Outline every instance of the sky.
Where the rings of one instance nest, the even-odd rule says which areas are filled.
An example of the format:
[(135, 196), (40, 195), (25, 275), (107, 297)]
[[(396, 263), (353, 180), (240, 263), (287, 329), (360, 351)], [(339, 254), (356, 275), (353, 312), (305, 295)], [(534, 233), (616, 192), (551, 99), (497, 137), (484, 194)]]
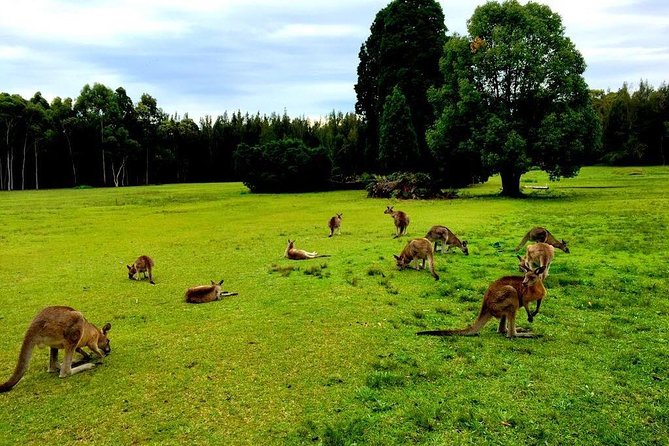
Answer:
[[(267, 114), (274, 112), (317, 119), (333, 111), (353, 112), (356, 99), (354, 89), (357, 78), (358, 53), (377, 12), (388, 4), (389, 0), (85, 0), (0, 0), (0, 92), (17, 93), (28, 99), (38, 90), (50, 102), (55, 96), (76, 98), (85, 84), (101, 83), (112, 89), (122, 86), (136, 103), (144, 92), (154, 97), (165, 113), (187, 115), (196, 120), (206, 115), (215, 116), (234, 111)], [(642, 79), (657, 87), (669, 78), (669, 2), (662, 0), (540, 0), (561, 16), (566, 34), (582, 53), (588, 66), (584, 75), (591, 89), (618, 90), (626, 81), (633, 88)], [(485, 2), (475, 0), (441, 0), (448, 33), (467, 34), (466, 25), (476, 6)]]

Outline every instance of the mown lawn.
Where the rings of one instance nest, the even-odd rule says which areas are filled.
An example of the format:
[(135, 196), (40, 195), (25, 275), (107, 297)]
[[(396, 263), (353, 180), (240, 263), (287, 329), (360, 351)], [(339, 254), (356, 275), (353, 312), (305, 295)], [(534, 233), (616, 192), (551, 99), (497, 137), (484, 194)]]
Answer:
[[(96, 369), (64, 379), (47, 373), (48, 350), (36, 350), (27, 373), (13, 390), (0, 396), (0, 444), (384, 444), (667, 444), (669, 437), (669, 241), (669, 167), (603, 168), (584, 168), (578, 178), (552, 183), (539, 171), (523, 176), (523, 185), (550, 185), (550, 192), (536, 191), (523, 201), (498, 198), (499, 179), (462, 191), (458, 199), (442, 201), (367, 200), (363, 191), (284, 195), (252, 195), (240, 184), (175, 185), (133, 188), (0, 193), (0, 382), (12, 373), (24, 333), (32, 317), (46, 305), (70, 305), (99, 326), (110, 321), (112, 353)], [(463, 327), (475, 320), (487, 283), (503, 275), (519, 274), (513, 249), (527, 230), (541, 224), (569, 242), (571, 254), (558, 251), (546, 283), (549, 294), (531, 327), (541, 338), (509, 340), (495, 333), (496, 324), (490, 323), (478, 337), (427, 338), (415, 336), (416, 330)], [(470, 257), (458, 251), (437, 256), (438, 283), (426, 271), (396, 271), (393, 258), (410, 237), (423, 236), (432, 224), (444, 224), (470, 243)], [(225, 288), (240, 295), (209, 304), (189, 306), (182, 298), (187, 287), (225, 278)], [(142, 253), (155, 257), (155, 285), (128, 280), (125, 265)], [(392, 219), (382, 211), (390, 204), (410, 214), (409, 236), (394, 241)], [(297, 263), (282, 258), (288, 237), (299, 247), (333, 256)], [(342, 235), (328, 238), (327, 219), (343, 211)], [(521, 311), (520, 326), (530, 327)]]

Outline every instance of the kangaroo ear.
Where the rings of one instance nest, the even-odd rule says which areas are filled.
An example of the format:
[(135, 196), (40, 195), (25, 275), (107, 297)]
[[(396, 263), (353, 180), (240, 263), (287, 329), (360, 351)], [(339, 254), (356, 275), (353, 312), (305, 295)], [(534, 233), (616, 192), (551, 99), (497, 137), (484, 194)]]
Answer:
[(519, 266), (521, 269), (522, 270), (526, 272), (530, 271), (530, 268), (528, 268), (523, 259), (519, 256), (517, 256), (518, 259), (520, 263)]
[(126, 265), (127, 269), (130, 270), (131, 268), (131, 266), (130, 265)]
[(111, 322), (110, 324), (109, 322), (105, 324), (102, 329), (102, 333), (106, 335), (106, 333), (110, 331), (111, 327)]
[(400, 257), (396, 255), (393, 255), (393, 256), (396, 260), (400, 260)]
[(534, 273), (538, 275), (542, 274), (544, 272), (545, 268), (544, 266), (541, 266), (535, 270)]
[(225, 279), (221, 279), (219, 283), (217, 284), (219, 285), (223, 284), (224, 280)]
[(562, 244), (566, 246), (567, 244), (567, 243), (563, 238), (562, 243)]
[(467, 246), (467, 241), (465, 240), (463, 241), (462, 242), (463, 246), (467, 247), (465, 246)]

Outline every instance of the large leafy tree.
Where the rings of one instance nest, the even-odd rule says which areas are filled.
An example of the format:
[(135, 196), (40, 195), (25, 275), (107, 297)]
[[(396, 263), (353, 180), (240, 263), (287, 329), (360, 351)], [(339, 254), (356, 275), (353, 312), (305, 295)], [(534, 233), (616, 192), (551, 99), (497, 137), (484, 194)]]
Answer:
[(425, 140), (425, 130), (433, 121), (434, 115), (426, 93), (431, 86), (441, 84), (444, 78), (439, 73), (439, 59), (442, 54), (446, 31), (443, 12), (439, 3), (434, 0), (395, 0), (378, 12), (371, 28), (371, 33), (359, 52), (358, 79), (355, 89), (357, 97), (356, 111), (365, 120), (369, 162), (375, 162), (379, 141), (380, 123), (386, 98), (397, 85), (405, 96), (411, 110), (412, 122), (423, 158), (428, 156)]
[(456, 147), (469, 153), (474, 149), (480, 153), (481, 167), (484, 173), (501, 173), (503, 195), (519, 196), (520, 176), (535, 165), (548, 172), (552, 179), (577, 175), (586, 146), (598, 144), (601, 127), (590, 100), (588, 88), (582, 75), (585, 69), (584, 59), (564, 32), (560, 16), (546, 6), (529, 1), (525, 6), (514, 0), (501, 3), (493, 2), (477, 7), (468, 24), (471, 57), (467, 61), (462, 52), (462, 47), (445, 47), (445, 60), (452, 62), (450, 66), (442, 66), (446, 83), (441, 92), (434, 93), (437, 99), (452, 98), (454, 104), (439, 110), (440, 115), (430, 137), (433, 150), (445, 149), (435, 142), (453, 136), (446, 133), (457, 122), (459, 133), (446, 150)]
[(386, 173), (410, 169), (416, 165), (418, 156), (418, 146), (416, 134), (411, 119), (411, 113), (405, 97), (399, 87), (395, 87), (390, 95), (386, 99), (381, 120), (380, 129), (379, 160), (382, 168)]

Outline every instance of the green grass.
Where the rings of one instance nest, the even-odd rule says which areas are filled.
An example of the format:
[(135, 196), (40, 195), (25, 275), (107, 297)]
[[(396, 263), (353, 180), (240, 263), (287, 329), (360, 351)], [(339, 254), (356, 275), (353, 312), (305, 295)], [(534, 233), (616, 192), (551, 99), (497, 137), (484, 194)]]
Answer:
[[(285, 195), (252, 195), (240, 183), (0, 193), (0, 381), (11, 375), (24, 333), (32, 317), (46, 305), (71, 305), (99, 326), (110, 320), (112, 353), (96, 369), (64, 379), (47, 373), (48, 351), (36, 349), (26, 375), (10, 393), (0, 394), (0, 444), (368, 444), (373, 445), (440, 444), (665, 444), (669, 435), (669, 288), (668, 284), (669, 168), (596, 168), (584, 168), (578, 178), (550, 183), (544, 173), (530, 172), (521, 184), (551, 185), (549, 191), (533, 191), (524, 201), (498, 198), (499, 178), (464, 191), (454, 200), (396, 202), (367, 199), (362, 191)], [(474, 320), (487, 284), (502, 275), (518, 274), (514, 248), (526, 231), (539, 224), (570, 243), (571, 255), (558, 251), (547, 280), (548, 296), (531, 328), (542, 338), (509, 340), (496, 334), (493, 322), (478, 337), (428, 338), (415, 336), (416, 330), (463, 327)], [(470, 257), (458, 251), (436, 257), (438, 283), (425, 271), (396, 271), (393, 258), (410, 237), (423, 236), (433, 224), (444, 224), (469, 242)], [(225, 278), (224, 288), (240, 295), (205, 305), (187, 305), (182, 297), (187, 287)], [(142, 253), (155, 257), (155, 285), (128, 280), (125, 265)], [(409, 236), (394, 240), (392, 220), (382, 212), (389, 203), (410, 214)], [(295, 263), (282, 258), (288, 237), (299, 247), (332, 256)], [(342, 235), (328, 238), (327, 220), (336, 212), (344, 212)], [(522, 311), (519, 325), (530, 327)]]

